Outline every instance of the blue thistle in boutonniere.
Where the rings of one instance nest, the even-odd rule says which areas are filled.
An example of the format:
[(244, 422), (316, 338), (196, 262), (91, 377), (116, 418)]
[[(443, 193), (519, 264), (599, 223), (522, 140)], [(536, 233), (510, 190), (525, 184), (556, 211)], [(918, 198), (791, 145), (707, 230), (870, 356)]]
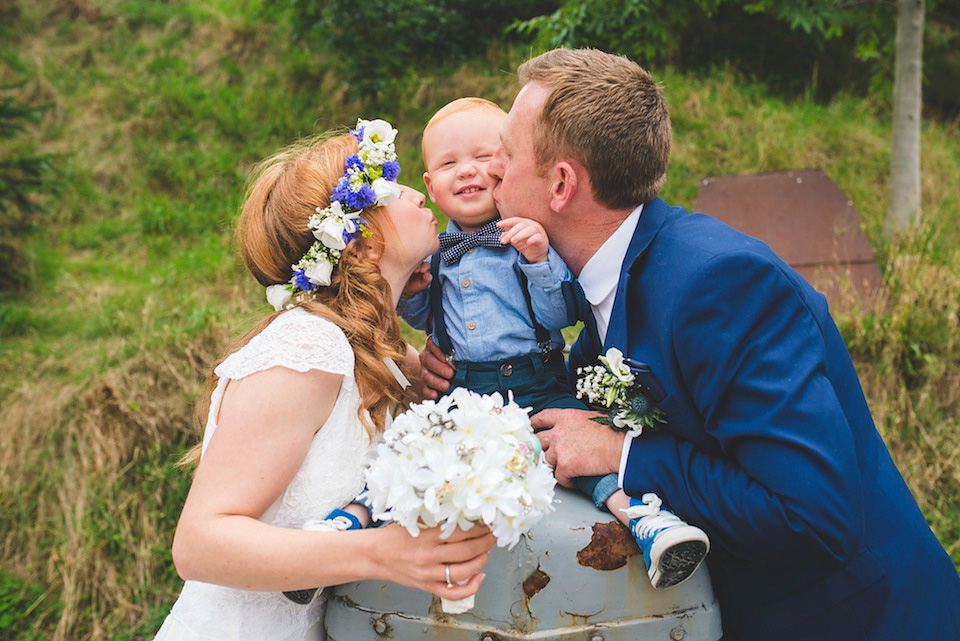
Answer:
[(602, 365), (578, 368), (577, 397), (585, 400), (591, 407), (607, 414), (607, 416), (593, 419), (618, 431), (626, 431), (632, 436), (638, 436), (644, 428), (655, 429), (658, 425), (666, 422), (666, 416), (641, 390), (636, 380), (636, 376), (620, 350), (610, 347), (605, 355), (598, 357)]

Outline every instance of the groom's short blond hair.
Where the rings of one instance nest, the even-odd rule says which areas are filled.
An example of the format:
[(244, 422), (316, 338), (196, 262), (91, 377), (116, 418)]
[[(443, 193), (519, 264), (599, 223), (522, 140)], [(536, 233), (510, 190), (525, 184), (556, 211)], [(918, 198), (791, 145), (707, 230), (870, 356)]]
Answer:
[(538, 166), (545, 171), (548, 165), (564, 157), (571, 157), (584, 166), (589, 173), (594, 197), (598, 202), (613, 209), (627, 209), (652, 200), (663, 188), (670, 153), (671, 129), (667, 106), (658, 86), (650, 74), (626, 57), (609, 54), (593, 49), (555, 49), (526, 61), (517, 69), (522, 84), (534, 82), (545, 86), (549, 92), (535, 126), (534, 147)]

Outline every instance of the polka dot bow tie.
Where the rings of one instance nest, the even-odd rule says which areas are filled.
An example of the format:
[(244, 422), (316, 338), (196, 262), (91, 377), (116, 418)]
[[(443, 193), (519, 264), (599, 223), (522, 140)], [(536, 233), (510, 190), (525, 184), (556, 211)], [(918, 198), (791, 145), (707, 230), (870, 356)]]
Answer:
[(441, 259), (449, 265), (458, 263), (464, 254), (473, 248), (480, 246), (499, 248), (506, 247), (501, 244), (499, 239), (504, 231), (495, 225), (501, 220), (498, 216), (496, 219), (484, 225), (472, 233), (454, 232), (443, 232), (439, 234), (440, 251)]

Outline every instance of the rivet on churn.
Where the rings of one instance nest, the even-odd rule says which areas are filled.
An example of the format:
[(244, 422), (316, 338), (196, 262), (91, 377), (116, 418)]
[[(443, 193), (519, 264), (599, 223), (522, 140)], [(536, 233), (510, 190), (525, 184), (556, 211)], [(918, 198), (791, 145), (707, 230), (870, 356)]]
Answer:
[(595, 634), (595, 635), (591, 637), (590, 641), (604, 641), (603, 636), (600, 634)]
[(676, 627), (671, 630), (669, 634), (670, 638), (674, 641), (681, 641), (685, 636), (685, 630), (681, 627)]
[(385, 622), (381, 620), (377, 620), (374, 624), (374, 628), (375, 632), (379, 635), (384, 635), (387, 631), (387, 626)]

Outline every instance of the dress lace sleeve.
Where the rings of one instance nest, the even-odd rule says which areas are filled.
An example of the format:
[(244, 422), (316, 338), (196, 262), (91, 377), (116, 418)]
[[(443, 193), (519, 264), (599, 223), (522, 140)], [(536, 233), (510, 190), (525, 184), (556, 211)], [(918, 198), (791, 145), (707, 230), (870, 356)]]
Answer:
[(213, 372), (220, 378), (237, 379), (277, 366), (282, 366), (298, 372), (305, 372), (312, 369), (353, 377), (354, 373), (354, 357), (352, 349), (341, 329), (335, 324), (296, 307), (279, 316), (259, 334), (238, 350), (225, 359)]

